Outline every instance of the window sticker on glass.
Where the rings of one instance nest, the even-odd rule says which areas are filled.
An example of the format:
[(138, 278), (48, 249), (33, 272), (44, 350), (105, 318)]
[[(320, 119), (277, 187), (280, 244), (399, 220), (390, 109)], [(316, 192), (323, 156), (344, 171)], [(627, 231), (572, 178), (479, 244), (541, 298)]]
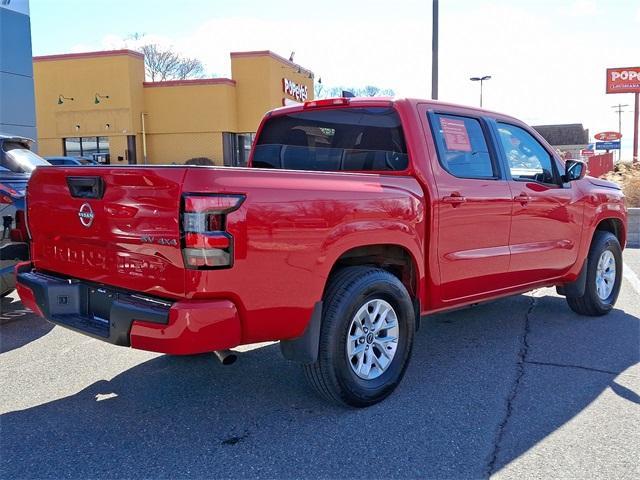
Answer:
[(452, 119), (444, 117), (440, 117), (440, 121), (447, 150), (452, 151), (456, 151), (471, 152), (472, 150), (471, 145), (465, 124), (463, 120)]

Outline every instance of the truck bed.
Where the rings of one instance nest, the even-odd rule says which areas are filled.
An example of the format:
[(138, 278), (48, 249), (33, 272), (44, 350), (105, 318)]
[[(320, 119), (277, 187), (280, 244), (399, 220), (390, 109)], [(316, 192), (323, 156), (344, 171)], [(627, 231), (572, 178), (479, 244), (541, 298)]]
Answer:
[[(280, 170), (202, 167), (42, 167), (33, 174), (28, 193), (28, 217), (31, 230), (33, 262), (36, 269), (173, 301), (230, 298), (237, 304), (243, 325), (243, 341), (253, 341), (293, 337), (300, 334), (322, 292), (333, 263), (346, 251), (372, 242), (402, 244), (419, 259), (425, 232), (422, 190), (416, 180), (407, 176), (333, 172), (329, 173)], [(184, 233), (181, 229), (181, 208), (186, 194), (242, 195), (245, 199), (240, 208), (227, 216), (226, 229), (233, 238), (233, 266), (222, 269), (188, 269), (183, 260)], [(95, 178), (104, 188), (102, 199), (73, 194), (73, 181), (81, 182)], [(80, 213), (86, 203), (94, 216), (89, 226), (84, 225)]]

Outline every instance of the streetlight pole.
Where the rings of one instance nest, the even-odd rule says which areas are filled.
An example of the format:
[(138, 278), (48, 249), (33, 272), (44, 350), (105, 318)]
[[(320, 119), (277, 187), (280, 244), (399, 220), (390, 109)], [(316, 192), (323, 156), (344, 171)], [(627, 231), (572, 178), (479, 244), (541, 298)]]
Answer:
[(438, 25), (439, 21), (438, 14), (438, 0), (433, 0), (432, 32), (432, 90), (431, 97), (434, 101), (438, 99)]
[(480, 108), (482, 108), (483, 104), (483, 82), (492, 78), (488, 75), (485, 76), (479, 77), (471, 77), (470, 80), (476, 82), (474, 81), (479, 81), (480, 83)]

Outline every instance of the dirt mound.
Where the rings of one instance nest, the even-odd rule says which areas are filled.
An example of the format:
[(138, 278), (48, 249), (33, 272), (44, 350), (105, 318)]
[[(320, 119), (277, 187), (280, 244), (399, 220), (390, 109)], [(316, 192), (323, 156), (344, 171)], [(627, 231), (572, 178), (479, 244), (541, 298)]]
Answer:
[(612, 172), (609, 172), (601, 177), (603, 178), (615, 182), (622, 186), (625, 196), (627, 207), (640, 207), (640, 163), (634, 164), (617, 164)]

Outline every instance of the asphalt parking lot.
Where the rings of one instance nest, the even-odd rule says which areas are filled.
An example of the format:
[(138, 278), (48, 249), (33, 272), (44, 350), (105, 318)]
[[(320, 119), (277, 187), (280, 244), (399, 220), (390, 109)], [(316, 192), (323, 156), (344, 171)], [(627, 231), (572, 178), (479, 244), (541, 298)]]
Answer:
[(351, 410), (332, 406), (317, 398), (305, 383), (300, 367), (283, 360), (275, 344), (251, 347), (233, 366), (222, 366), (213, 356), (171, 357), (115, 347), (51, 325), (23, 309), (16, 296), (3, 299), (0, 320), (0, 478), (183, 478), (187, 477), (344, 478), (418, 477), (423, 478), (638, 478), (640, 474), (640, 249), (628, 249), (624, 254), (627, 271), (616, 310), (604, 318), (587, 318), (574, 315), (554, 290), (545, 289), (469, 309), (428, 318), (417, 335), (413, 359), (403, 383), (391, 398), (367, 410)]

